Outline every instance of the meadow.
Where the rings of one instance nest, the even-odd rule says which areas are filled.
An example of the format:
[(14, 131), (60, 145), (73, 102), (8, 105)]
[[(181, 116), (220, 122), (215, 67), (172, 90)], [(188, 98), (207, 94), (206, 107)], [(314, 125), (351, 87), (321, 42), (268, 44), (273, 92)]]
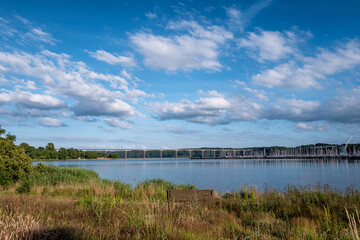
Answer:
[(196, 189), (191, 185), (178, 185), (159, 179), (153, 179), (140, 182), (134, 187), (118, 181), (103, 180), (93, 171), (84, 169), (47, 166), (39, 164), (26, 178), (16, 184), (0, 187), (0, 239), (358, 239), (360, 221), (358, 211), (360, 207), (360, 192), (350, 187), (344, 192), (338, 192), (325, 185), (310, 188), (289, 186), (282, 192), (268, 188), (261, 192), (250, 186), (240, 186), (238, 191), (224, 194), (220, 198), (203, 202), (196, 199), (181, 203), (167, 202), (166, 193), (167, 189)]

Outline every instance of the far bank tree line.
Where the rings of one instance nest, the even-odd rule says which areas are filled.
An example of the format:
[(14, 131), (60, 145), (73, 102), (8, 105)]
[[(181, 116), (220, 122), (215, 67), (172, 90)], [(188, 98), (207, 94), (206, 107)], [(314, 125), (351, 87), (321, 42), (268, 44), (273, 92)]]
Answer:
[[(342, 153), (344, 145), (340, 145), (317, 143), (318, 144), (305, 145), (294, 147), (283, 147), (279, 146), (267, 147), (256, 147), (243, 149), (225, 148), (198, 148), (192, 150), (191, 157), (200, 158), (202, 155), (202, 150), (206, 149), (204, 157), (214, 157), (219, 158), (234, 154), (234, 150), (236, 150), (235, 154), (238, 156), (242, 156), (246, 155), (251, 156), (263, 156), (290, 155), (311, 155), (315, 154), (322, 155), (338, 155)], [(21, 143), (20, 147), (24, 149), (27, 155), (29, 155), (31, 159), (52, 159), (57, 160), (78, 159), (119, 158), (125, 158), (125, 151), (106, 152), (100, 151), (82, 151), (72, 148), (64, 148), (56, 149), (53, 143), (48, 143), (45, 147), (41, 147), (36, 148), (26, 143)], [(176, 158), (174, 157), (185, 158), (189, 157), (189, 150), (178, 150), (175, 156), (175, 151), (163, 149), (161, 155), (162, 158)], [(360, 155), (360, 144), (349, 144), (346, 152), (350, 155)], [(127, 152), (126, 158), (144, 158), (144, 150), (133, 150)], [(145, 158), (160, 158), (160, 151), (156, 150), (146, 150), (145, 154)]]
[(24, 149), (26, 154), (32, 159), (48, 159), (48, 160), (52, 159), (56, 160), (79, 159), (86, 159), (109, 158), (120, 158), (116, 153), (110, 153), (91, 151), (82, 151), (72, 148), (64, 148), (56, 149), (53, 143), (48, 143), (45, 147), (41, 147), (36, 148), (26, 143), (20, 143), (20, 147)]

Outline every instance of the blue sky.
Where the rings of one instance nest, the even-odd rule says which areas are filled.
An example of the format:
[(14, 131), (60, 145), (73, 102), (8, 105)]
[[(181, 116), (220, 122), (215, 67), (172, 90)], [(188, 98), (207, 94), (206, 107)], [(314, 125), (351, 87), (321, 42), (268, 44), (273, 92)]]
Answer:
[(209, 1), (32, 1), (6, 0), (0, 2), (0, 125), (17, 136), (17, 143), (26, 142), (35, 146), (43, 146), (52, 141), (56, 147), (100, 148), (160, 148), (209, 147), (291, 146), (321, 142), (342, 144), (350, 135), (354, 135), (352, 142), (360, 142), (360, 27), (360, 1), (297, 1), (275, 0)]

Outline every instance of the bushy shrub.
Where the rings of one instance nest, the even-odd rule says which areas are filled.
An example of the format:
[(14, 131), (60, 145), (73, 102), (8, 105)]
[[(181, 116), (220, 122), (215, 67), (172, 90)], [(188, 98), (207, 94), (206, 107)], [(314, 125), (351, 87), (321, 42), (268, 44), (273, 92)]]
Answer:
[(27, 180), (22, 181), (21, 185), (20, 186), (16, 188), (16, 192), (20, 194), (29, 193), (30, 193), (31, 187), (31, 183), (30, 181), (26, 179)]
[(8, 134), (4, 137), (1, 137), (6, 131), (0, 127), (0, 185), (4, 186), (9, 185), (18, 181), (25, 178), (30, 171), (32, 166), (31, 165), (30, 157), (25, 153), (24, 149), (19, 147), (14, 144), (15, 136)]

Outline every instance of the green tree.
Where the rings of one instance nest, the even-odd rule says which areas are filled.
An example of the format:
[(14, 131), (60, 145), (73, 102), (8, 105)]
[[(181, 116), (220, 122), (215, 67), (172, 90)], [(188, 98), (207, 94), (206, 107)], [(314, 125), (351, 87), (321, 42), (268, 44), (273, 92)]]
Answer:
[(107, 156), (110, 158), (119, 158), (118, 154), (114, 152), (112, 153), (111, 153)]
[(28, 173), (30, 172), (31, 168), (31, 164), (30, 157), (26, 154), (24, 149), (14, 144), (15, 136), (8, 134), (4, 137), (2, 137), (6, 131), (0, 127), (0, 185), (8, 185), (16, 182), (21, 179), (25, 178)]
[(56, 150), (54, 144), (52, 143), (48, 143), (45, 148), (47, 150), (51, 151), (55, 151)]
[(58, 158), (62, 160), (66, 160), (68, 157), (68, 150), (64, 148), (60, 148), (58, 154)]
[(23, 144), (22, 142), (19, 146), (24, 149), (26, 154), (32, 159), (36, 159), (37, 157), (36, 152), (36, 148), (32, 146), (31, 146), (28, 144), (23, 142)]
[(81, 156), (80, 155), (80, 154), (78, 150), (71, 148), (69, 149), (68, 150), (68, 158), (71, 159), (76, 159)]

